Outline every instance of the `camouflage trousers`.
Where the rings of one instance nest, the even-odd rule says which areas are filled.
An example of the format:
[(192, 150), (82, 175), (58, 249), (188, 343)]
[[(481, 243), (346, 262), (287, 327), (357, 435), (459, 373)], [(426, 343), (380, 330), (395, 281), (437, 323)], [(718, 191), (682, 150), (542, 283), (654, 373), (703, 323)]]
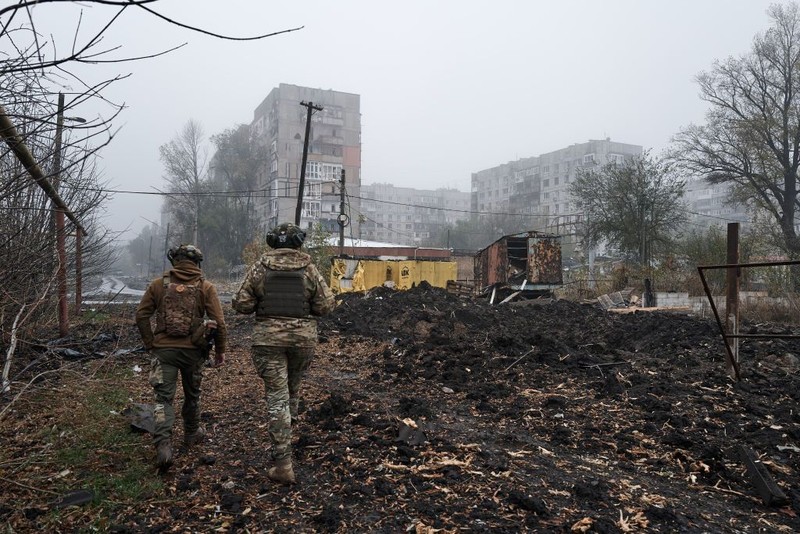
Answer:
[(175, 417), (173, 402), (176, 391), (178, 374), (180, 374), (183, 390), (184, 400), (181, 412), (185, 433), (191, 433), (197, 431), (200, 420), (200, 406), (201, 386), (205, 361), (199, 350), (171, 348), (153, 349), (149, 381), (154, 391), (155, 402), (154, 409), (154, 432), (153, 436), (155, 445), (171, 438)]
[(268, 431), (272, 446), (272, 458), (277, 461), (291, 456), (292, 419), (297, 417), (300, 384), (303, 376), (310, 364), (314, 353), (314, 347), (283, 347), (253, 346), (252, 358), (257, 371), (264, 382), (268, 413)]

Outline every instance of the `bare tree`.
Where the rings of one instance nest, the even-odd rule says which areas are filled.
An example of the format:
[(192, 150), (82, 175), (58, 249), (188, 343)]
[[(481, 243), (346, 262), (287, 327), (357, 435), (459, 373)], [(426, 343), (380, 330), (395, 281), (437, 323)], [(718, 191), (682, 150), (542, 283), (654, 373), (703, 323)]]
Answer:
[[(89, 80), (78, 74), (78, 66), (112, 63), (121, 64), (162, 55), (186, 44), (136, 57), (124, 54), (122, 46), (111, 42), (114, 22), (132, 9), (144, 10), (157, 22), (215, 38), (234, 40), (254, 40), (294, 31), (298, 28), (250, 37), (230, 37), (187, 25), (164, 16), (154, 9), (158, 0), (21, 0), (0, 8), (0, 103), (16, 134), (45, 175), (42, 181), (56, 188), (58, 196), (87, 233), (82, 242), (84, 274), (101, 273), (113, 259), (110, 246), (115, 236), (102, 226), (99, 219), (108, 195), (94, 158), (100, 149), (114, 139), (113, 121), (125, 106), (109, 101), (103, 94), (107, 86), (129, 75), (120, 74), (101, 80)], [(7, 392), (13, 379), (10, 361), (18, 340), (39, 336), (53, 320), (53, 306), (45, 305), (52, 297), (50, 281), (59, 265), (55, 254), (52, 201), (31, 178), (28, 166), (22, 164), (4, 144), (0, 150), (0, 345), (7, 346), (6, 359), (10, 364), (3, 371), (3, 390)], [(67, 47), (58, 46), (37, 17), (46, 6), (57, 2), (75, 9), (73, 38)], [(109, 15), (97, 31), (87, 33), (81, 23), (83, 10), (96, 7)], [(82, 105), (90, 100), (108, 105), (105, 117), (76, 123)], [(64, 107), (57, 104), (59, 92), (66, 96)], [(67, 244), (72, 248), (68, 257), (74, 258), (75, 239)]]
[[(198, 221), (201, 208), (204, 183), (207, 179), (207, 148), (203, 146), (204, 136), (203, 128), (197, 121), (190, 119), (173, 139), (160, 147), (160, 157), (165, 169), (165, 179), (169, 186), (168, 209), (175, 215), (177, 220), (191, 236), (193, 243), (199, 245), (198, 236)], [(186, 214), (192, 214), (187, 221)]]
[(797, 173), (800, 162), (800, 11), (795, 3), (785, 5), (772, 5), (767, 11), (772, 21), (771, 28), (755, 37), (751, 51), (743, 56), (716, 62), (711, 70), (698, 76), (702, 99), (710, 104), (705, 125), (691, 125), (676, 135), (671, 157), (690, 172), (704, 176), (711, 183), (732, 183), (738, 198), (752, 202), (758, 210), (766, 210), (778, 224), (781, 231), (783, 249), (794, 254), (800, 253), (800, 243), (796, 228), (796, 209), (798, 201)]

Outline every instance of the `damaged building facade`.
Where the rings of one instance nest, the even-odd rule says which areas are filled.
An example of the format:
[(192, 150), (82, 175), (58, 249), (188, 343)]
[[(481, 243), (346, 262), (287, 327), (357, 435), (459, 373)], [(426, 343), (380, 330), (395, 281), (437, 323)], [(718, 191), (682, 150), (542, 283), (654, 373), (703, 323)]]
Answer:
[(577, 211), (568, 189), (571, 182), (575, 180), (579, 170), (613, 162), (620, 162), (643, 154), (643, 146), (617, 142), (608, 138), (601, 140), (592, 140), (533, 157), (524, 158), (474, 173), (471, 180), (471, 209), (478, 212), (530, 214), (528, 229), (562, 235), (566, 238), (562, 243), (565, 253), (571, 253), (577, 243), (575, 235), (577, 227), (582, 219), (582, 214)]
[[(266, 191), (266, 195), (257, 207), (257, 215), (263, 228), (268, 229), (283, 221), (295, 221), (308, 108), (300, 102), (312, 103), (324, 109), (313, 113), (311, 121), (300, 226), (307, 229), (317, 222), (330, 232), (338, 231), (338, 216), (340, 212), (340, 184), (342, 169), (345, 173), (345, 188), (352, 213), (360, 213), (359, 196), (361, 177), (361, 126), (360, 95), (351, 93), (285, 84), (275, 87), (255, 110), (250, 131), (261, 141), (267, 152), (266, 159), (258, 174), (259, 189)], [(357, 236), (359, 222), (356, 216), (350, 222), (353, 231)]]

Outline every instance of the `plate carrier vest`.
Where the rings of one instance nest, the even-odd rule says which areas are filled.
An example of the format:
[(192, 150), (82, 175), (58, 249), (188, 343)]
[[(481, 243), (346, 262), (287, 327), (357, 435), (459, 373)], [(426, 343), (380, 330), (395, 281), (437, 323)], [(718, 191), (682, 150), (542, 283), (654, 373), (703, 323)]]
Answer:
[(259, 299), (258, 306), (256, 312), (257, 316), (282, 316), (302, 318), (308, 317), (310, 313), (310, 305), (305, 296), (304, 280), (305, 276), (305, 267), (298, 270), (288, 271), (279, 271), (266, 268), (264, 284), (263, 298)]

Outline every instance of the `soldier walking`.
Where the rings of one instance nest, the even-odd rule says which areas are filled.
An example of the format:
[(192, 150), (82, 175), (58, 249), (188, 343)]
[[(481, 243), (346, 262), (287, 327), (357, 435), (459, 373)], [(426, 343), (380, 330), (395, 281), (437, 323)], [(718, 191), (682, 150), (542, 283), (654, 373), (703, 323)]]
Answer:
[(332, 292), (307, 253), (300, 250), (307, 235), (303, 230), (291, 223), (283, 223), (268, 233), (266, 240), (271, 250), (265, 252), (257, 262), (251, 266), (240, 288), (232, 300), (233, 309), (242, 314), (255, 313), (256, 318), (252, 344), (252, 356), (254, 364), (264, 383), (268, 410), (268, 431), (272, 446), (271, 455), (275, 465), (268, 470), (267, 476), (274, 481), (285, 484), (296, 483), (291, 456), (292, 422), (297, 416), (301, 380), (312, 359), (317, 341), (317, 316), (326, 315), (334, 309), (335, 303)]
[[(184, 244), (169, 250), (168, 256), (173, 268), (150, 283), (137, 309), (135, 321), (145, 347), (152, 355), (149, 380), (155, 395), (154, 418), (154, 443), (156, 450), (156, 464), (162, 472), (172, 466), (173, 456), (171, 436), (175, 418), (173, 403), (179, 373), (183, 389), (184, 400), (181, 412), (184, 430), (184, 444), (191, 446), (203, 441), (206, 431), (200, 424), (200, 401), (203, 370), (208, 356), (207, 339), (212, 333), (216, 336), (214, 366), (223, 365), (227, 339), (227, 332), (221, 304), (213, 284), (204, 279), (201, 266), (203, 255), (198, 247)], [(151, 325), (151, 318), (155, 315), (155, 330)]]

